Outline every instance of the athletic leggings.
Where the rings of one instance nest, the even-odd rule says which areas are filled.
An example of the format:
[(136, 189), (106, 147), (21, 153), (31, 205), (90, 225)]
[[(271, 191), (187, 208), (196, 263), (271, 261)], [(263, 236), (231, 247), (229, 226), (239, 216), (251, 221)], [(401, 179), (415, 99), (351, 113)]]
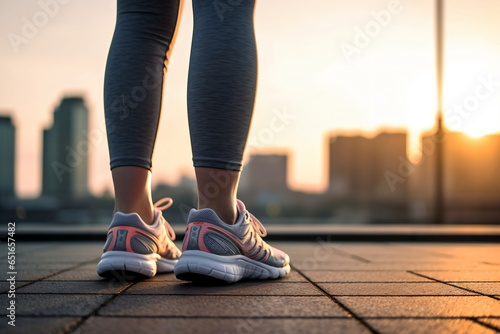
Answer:
[[(188, 80), (188, 115), (194, 167), (208, 167), (240, 171), (242, 166), (242, 159), (254, 107), (257, 72), (257, 60), (253, 22), (254, 0), (229, 1), (225, 0), (193, 0), (194, 26)], [(175, 31), (179, 10), (179, 0), (118, 0), (116, 27), (107, 59), (104, 88), (104, 104), (111, 168), (122, 166), (136, 166), (151, 169), (151, 162), (159, 120), (164, 77), (166, 70), (167, 56)]]

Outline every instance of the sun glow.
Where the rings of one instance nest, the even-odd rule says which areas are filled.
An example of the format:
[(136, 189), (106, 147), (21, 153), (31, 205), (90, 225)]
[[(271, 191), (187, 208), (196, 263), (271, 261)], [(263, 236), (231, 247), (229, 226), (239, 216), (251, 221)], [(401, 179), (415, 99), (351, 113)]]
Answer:
[(454, 62), (450, 61), (446, 71), (446, 76), (444, 84), (444, 100), (443, 109), (446, 127), (451, 131), (455, 131), (464, 133), (472, 138), (479, 138), (489, 134), (500, 132), (500, 117), (497, 109), (498, 95), (492, 83), (496, 83), (497, 79), (480, 64), (476, 62), (458, 61)]
[(463, 128), (459, 130), (472, 138), (480, 138), (487, 135), (493, 134), (498, 132), (498, 129), (495, 129), (494, 126), (496, 124), (489, 125), (492, 123), (488, 123), (485, 119), (483, 121), (471, 123), (463, 127)]

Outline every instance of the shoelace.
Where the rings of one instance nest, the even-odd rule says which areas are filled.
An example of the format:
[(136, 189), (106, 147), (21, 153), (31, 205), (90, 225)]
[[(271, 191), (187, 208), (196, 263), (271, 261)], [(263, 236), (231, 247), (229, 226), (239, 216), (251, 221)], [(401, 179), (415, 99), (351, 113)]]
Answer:
[(260, 236), (263, 237), (267, 236), (267, 231), (263, 225), (254, 215), (247, 211), (247, 213), (250, 217), (250, 220), (255, 229)]
[[(173, 199), (169, 197), (166, 197), (161, 199), (154, 203), (154, 207), (157, 209), (162, 211), (169, 208), (173, 203)], [(161, 218), (162, 218), (166, 227), (168, 236), (171, 240), (175, 240), (176, 236), (175, 232), (166, 219), (162, 216)]]
[(238, 200), (238, 209), (240, 209), (240, 212), (244, 210), (246, 211), (246, 215), (250, 218), (250, 221), (259, 235), (264, 238), (267, 234), (267, 231), (263, 225), (253, 214), (246, 210), (245, 206), (241, 200)]

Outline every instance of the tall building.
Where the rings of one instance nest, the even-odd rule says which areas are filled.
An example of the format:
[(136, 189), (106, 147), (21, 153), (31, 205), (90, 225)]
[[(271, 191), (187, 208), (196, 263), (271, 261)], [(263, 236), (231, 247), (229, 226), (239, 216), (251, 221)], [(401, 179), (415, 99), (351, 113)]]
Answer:
[[(254, 154), (250, 156), (249, 162), (245, 166), (242, 172), (239, 189), (239, 196), (244, 197), (246, 206), (272, 207), (283, 204), (288, 200), (289, 190), (287, 184), (287, 164), (288, 156), (285, 154)], [(274, 216), (272, 212), (265, 213)], [(254, 207), (254, 213), (256, 208)]]
[(286, 154), (255, 154), (250, 157), (250, 159), (243, 170), (241, 184), (242, 189), (250, 191), (253, 190), (280, 193), (288, 191), (287, 180), (287, 164), (288, 158)]
[(0, 198), (13, 197), (15, 196), (15, 127), (10, 116), (0, 116)]
[(387, 174), (396, 172), (401, 161), (406, 159), (406, 133), (384, 133), (379, 134), (373, 138), (368, 138), (361, 136), (336, 136), (329, 138), (329, 165), (328, 169), (329, 181), (329, 194), (335, 197), (354, 199), (361, 201), (397, 200), (406, 197), (406, 186), (391, 187), (387, 179)]
[[(472, 138), (462, 132), (446, 132), (443, 142), (444, 148), (444, 168), (443, 177), (444, 213), (445, 223), (497, 223), (500, 216), (500, 178), (497, 173), (500, 168), (500, 134), (489, 135), (478, 138)], [(416, 168), (416, 172), (412, 179), (412, 202), (417, 203), (422, 219), (431, 219), (434, 210), (435, 194), (435, 145), (432, 134), (425, 134), (422, 138), (422, 157)]]
[(361, 222), (392, 221), (400, 221), (406, 219), (407, 213), (408, 187), (405, 182), (395, 185), (392, 178), (397, 174), (401, 164), (406, 162), (406, 133), (384, 133), (379, 134), (373, 138), (368, 138), (361, 136), (335, 136), (329, 138), (329, 165), (328, 169), (329, 181), (329, 195), (339, 207), (338, 211), (342, 211), (342, 219)]
[(370, 181), (372, 178), (373, 170), (367, 167), (371, 158), (370, 147), (370, 139), (360, 136), (338, 136), (330, 138), (329, 145), (329, 166), (328, 170), (329, 182), (329, 193), (335, 197), (348, 198), (366, 199), (370, 197), (372, 185)]
[(81, 198), (88, 196), (88, 164), (89, 144), (87, 135), (88, 133), (88, 111), (82, 97), (64, 97), (59, 106), (55, 109), (52, 127), (43, 131), (42, 194), (62, 198)]

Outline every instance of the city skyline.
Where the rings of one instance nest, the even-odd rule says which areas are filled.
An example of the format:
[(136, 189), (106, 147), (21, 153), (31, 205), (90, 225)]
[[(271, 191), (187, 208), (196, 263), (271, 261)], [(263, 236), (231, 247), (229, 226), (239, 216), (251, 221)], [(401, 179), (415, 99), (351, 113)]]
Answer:
[[(63, 97), (58, 105), (54, 109), (54, 119), (49, 127), (41, 130), (44, 139), (41, 144), (42, 157), (39, 164), (42, 175), (39, 186), (40, 192), (32, 196), (24, 196), (17, 191), (17, 187), (15, 182), (10, 183), (9, 187), (13, 187), (15, 194), (21, 198), (34, 198), (45, 195), (56, 195), (65, 191), (51, 189), (54, 185), (62, 182), (55, 182), (56, 179), (68, 179), (61, 174), (76, 176), (73, 169), (80, 169), (79, 174), (84, 176), (79, 196), (93, 195), (98, 196), (112, 191), (112, 183), (109, 182), (102, 192), (94, 192), (88, 186), (93, 176), (87, 174), (89, 160), (93, 158), (91, 148), (94, 143), (103, 141), (103, 129), (85, 129), (89, 116), (89, 112), (86, 108), (87, 103), (83, 96), (72, 95)], [(245, 166), (253, 158), (257, 156), (268, 157), (272, 156), (285, 157), (284, 163), (286, 170), (285, 180), (272, 182), (285, 183), (290, 190), (332, 194), (332, 190), (339, 186), (332, 183), (332, 178), (340, 177), (332, 175), (330, 166), (332, 162), (331, 149), (332, 139), (339, 140), (345, 138), (350, 141), (354, 139), (362, 142), (350, 148), (358, 148), (383, 136), (402, 136), (405, 142), (403, 153), (399, 147), (399, 156), (405, 159), (407, 164), (418, 167), (426, 154), (422, 143), (435, 129), (434, 127), (422, 133), (419, 139), (422, 151), (418, 152), (412, 158), (410, 150), (409, 133), (407, 129), (383, 127), (374, 131), (348, 130), (336, 130), (328, 131), (323, 134), (322, 150), (324, 154), (321, 159), (324, 163), (323, 167), (326, 180), (323, 188), (313, 191), (294, 187), (290, 177), (290, 171), (294, 169), (293, 162), (294, 152), (288, 147), (257, 147), (248, 145), (245, 155)], [(74, 108), (70, 105), (76, 102), (81, 105), (84, 110), (84, 115), (76, 116), (81, 121), (71, 120), (73, 116), (66, 115), (64, 123), (66, 128), (73, 127), (73, 134), (67, 132), (62, 143), (54, 144), (58, 135), (53, 134), (63, 130), (59, 111)], [(5, 133), (5, 137), (14, 138), (13, 146), (15, 147), (15, 135), (19, 127), (14, 124), (11, 115), (0, 111), (0, 118), (4, 124), (12, 128), (12, 133)], [(460, 132), (472, 144), (480, 139), (495, 136), (500, 136), (499, 132), (478, 136), (461, 132), (452, 131), (447, 127), (446, 132), (454, 136)], [(184, 172), (175, 180), (153, 180), (153, 186), (160, 184), (168, 184), (175, 185), (185, 177), (194, 179), (194, 173)], [(363, 159), (364, 152), (369, 155), (374, 153), (364, 148), (360, 151), (355, 149), (348, 158), (349, 161)], [(68, 159), (73, 160), (78, 159), (77, 168), (73, 168), (66, 164)], [(283, 160), (273, 162), (280, 171), (283, 167)], [(245, 175), (242, 180), (243, 185), (250, 182), (249, 175)], [(18, 174), (15, 162), (13, 173), (7, 172), (4, 176)], [(392, 169), (396, 169), (401, 160), (393, 159), (394, 164)], [(386, 178), (387, 189), (392, 189), (391, 181)], [(77, 149), (85, 151), (83, 155), (76, 152), (76, 146), (82, 146)], [(16, 157), (19, 153), (14, 150), (11, 156)], [(383, 176), (385, 172), (379, 169), (379, 176)], [(344, 186), (343, 191), (352, 191)], [(9, 159), (3, 159), (5, 166)], [(60, 167), (54, 166), (54, 161), (58, 163)], [(344, 151), (345, 157), (349, 151)], [(386, 165), (386, 171), (391, 168)], [(257, 176), (253, 170), (253, 177)], [(386, 144), (392, 145), (389, 140)], [(71, 198), (70, 191), (66, 190)], [(60, 162), (64, 164), (61, 169)], [(54, 153), (57, 149), (61, 152)]]
[[(500, 213), (500, 178), (496, 175), (500, 165), (500, 133), (478, 137), (473, 137), (460, 132), (447, 131), (441, 140), (435, 129), (420, 137), (422, 150), (420, 161), (410, 161), (408, 157), (408, 131), (393, 132), (381, 131), (373, 136), (354, 134), (326, 133), (325, 155), (323, 159), (327, 161), (328, 187), (323, 193), (312, 193), (302, 192), (290, 186), (290, 159), (293, 153), (286, 150), (262, 153), (257, 151), (250, 153), (248, 162), (243, 170), (239, 191), (249, 205), (271, 218), (308, 213), (316, 218), (329, 216), (337, 222), (356, 223), (398, 222), (402, 220), (410, 222), (431, 222), (435, 210), (436, 154), (437, 142), (444, 144), (444, 223), (464, 223), (470, 220), (485, 223), (497, 222), (497, 218)], [(42, 192), (36, 200), (14, 196), (14, 147), (16, 128), (10, 117), (0, 116), (2, 167), (0, 197), (3, 214), (11, 214), (15, 211), (20, 219), (28, 212), (30, 218), (58, 215), (54, 208), (77, 207), (83, 209), (94, 201), (92, 215), (81, 216), (83, 220), (97, 217), (96, 208), (108, 212), (104, 207), (112, 198), (109, 193), (94, 196), (87, 191), (89, 147), (96, 138), (92, 130), (86, 129), (88, 114), (85, 100), (78, 96), (64, 97), (54, 111), (52, 125), (43, 130)], [(184, 175), (178, 184), (159, 182), (153, 185), (156, 196), (173, 196), (179, 200), (179, 211), (195, 204), (195, 179)]]
[[(394, 174), (404, 164), (404, 168), (425, 171), (426, 178), (433, 179), (433, 174), (428, 170), (432, 165), (428, 161), (434, 159), (435, 141), (430, 140), (435, 129), (422, 134), (420, 139), (422, 149), (420, 161), (412, 161), (408, 155), (408, 131), (383, 129), (373, 134), (364, 133), (357, 131), (348, 133), (340, 131), (325, 132), (326, 144), (323, 150), (326, 154), (321, 158), (326, 162), (327, 186), (323, 192), (335, 196), (344, 196), (362, 199), (371, 196), (372, 189), (377, 189), (377, 198), (405, 196), (398, 193), (397, 185), (406, 181), (397, 180), (402, 176)], [(50, 126), (42, 130), (43, 135), (42, 156), (42, 180), (40, 196), (46, 195), (60, 197), (76, 198), (90, 195), (88, 187), (88, 161), (91, 154), (90, 146), (100, 138), (95, 136), (96, 132), (87, 128), (89, 113), (84, 98), (80, 96), (65, 96), (53, 111), (53, 120)], [(256, 192), (259, 188), (274, 189), (292, 189), (289, 172), (293, 167), (290, 162), (294, 154), (288, 148), (267, 150), (257, 150), (246, 153), (249, 158), (241, 182), (241, 187)], [(485, 170), (482, 158), (487, 159), (489, 168), (495, 170), (498, 161), (492, 158), (496, 146), (500, 146), (500, 133), (477, 137), (448, 130), (445, 139), (445, 161), (448, 169), (457, 164), (462, 167), (467, 163), (469, 167), (461, 172), (456, 167), (454, 173), (476, 173), (475, 170)], [(2, 139), (3, 164), (2, 175), (5, 179), (15, 174), (16, 168), (13, 159), (18, 153), (14, 150), (16, 138), (17, 127), (10, 117), (3, 115), (0, 119)], [(489, 182), (477, 181), (487, 188), (500, 181), (500, 177)], [(7, 182), (2, 182), (2, 186), (12, 189), (15, 185), (11, 177)], [(468, 157), (473, 155), (479, 166), (472, 167)], [(461, 145), (448, 147), (446, 142), (460, 141)], [(367, 164), (371, 165), (369, 174), (363, 174)], [(494, 176), (490, 171), (481, 177), (490, 178)], [(446, 175), (447, 180), (445, 184), (449, 189), (450, 173)], [(273, 173), (263, 173), (269, 168)], [(279, 171), (278, 175), (273, 171)]]
[[(409, 129), (412, 160), (419, 142), (419, 133), (433, 127), (435, 112), (434, 8), (432, 2), (358, 0), (340, 5), (334, 2), (321, 0), (312, 5), (298, 1), (278, 1), (258, 3), (255, 16), (257, 41), (259, 53), (259, 87), (248, 153), (286, 148), (290, 153), (290, 184), (295, 189), (323, 191), (327, 186), (324, 152), (324, 134), (328, 131), (355, 131), (373, 134), (380, 128)], [(0, 1), (0, 25), (3, 38), (0, 42), (0, 72), (0, 109), (10, 112), (17, 127), (17, 192), (23, 196), (36, 196), (40, 191), (42, 170), (29, 162), (41, 159), (41, 130), (49, 125), (52, 110), (64, 95), (84, 94), (90, 111), (90, 128), (98, 140), (92, 145), (89, 162), (90, 188), (94, 193), (100, 193), (111, 186), (102, 107), (102, 82), (107, 51), (113, 30), (115, 2), (68, 2), (49, 9), (42, 7), (39, 1), (28, 0), (21, 2)], [(500, 50), (495, 32), (500, 30), (500, 24), (495, 15), (500, 9), (499, 2), (485, 0), (472, 3), (458, 0), (445, 5), (445, 122), (453, 130), (460, 130), (476, 136), (500, 130), (500, 91), (497, 86), (500, 81), (500, 65), (497, 60)], [(191, 158), (185, 104), (186, 82), (192, 25), (190, 2), (186, 1), (168, 71), (160, 129), (154, 157), (154, 182), (175, 182), (184, 174), (192, 176)], [(47, 16), (47, 21), (34, 26), (30, 35), (25, 34), (36, 17)], [(11, 36), (22, 36), (16, 45)]]

